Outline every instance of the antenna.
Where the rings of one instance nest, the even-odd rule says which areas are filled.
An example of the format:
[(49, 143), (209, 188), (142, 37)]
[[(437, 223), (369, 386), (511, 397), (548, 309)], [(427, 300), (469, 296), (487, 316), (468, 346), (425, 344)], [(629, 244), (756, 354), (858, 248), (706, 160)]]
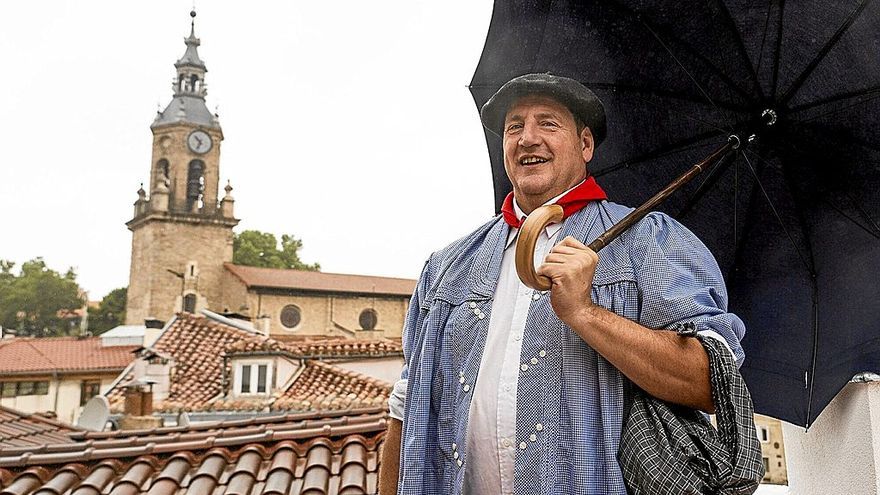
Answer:
[(98, 395), (89, 400), (84, 407), (82, 412), (76, 424), (82, 428), (93, 431), (103, 431), (110, 416), (110, 407), (107, 398), (101, 395)]

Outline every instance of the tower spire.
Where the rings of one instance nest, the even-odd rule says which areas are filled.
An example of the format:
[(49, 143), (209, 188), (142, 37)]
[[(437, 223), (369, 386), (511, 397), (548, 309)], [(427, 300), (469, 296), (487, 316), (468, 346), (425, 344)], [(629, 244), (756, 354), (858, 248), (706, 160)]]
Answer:
[(205, 82), (205, 77), (207, 70), (205, 62), (200, 58), (198, 51), (200, 41), (195, 32), (195, 24), (196, 12), (194, 8), (190, 13), (191, 21), (191, 30), (188, 37), (184, 38), (186, 48), (184, 53), (174, 64), (176, 76), (172, 83), (173, 99), (164, 110), (157, 115), (152, 127), (181, 122), (193, 123), (209, 127), (219, 128), (219, 123), (206, 107), (205, 100), (207, 93), (207, 86)]

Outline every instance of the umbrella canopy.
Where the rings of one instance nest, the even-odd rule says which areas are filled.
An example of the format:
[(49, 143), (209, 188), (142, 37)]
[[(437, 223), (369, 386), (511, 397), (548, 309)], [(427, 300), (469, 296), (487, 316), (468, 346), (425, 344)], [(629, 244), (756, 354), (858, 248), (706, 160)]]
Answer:
[[(478, 108), (508, 79), (525, 73), (548, 72), (577, 79), (595, 91), (604, 102), (608, 116), (608, 135), (588, 167), (613, 201), (636, 206), (734, 135), (742, 142), (736, 153), (676, 193), (661, 207), (695, 232), (714, 253), (726, 278), (732, 309), (746, 322), (744, 374), (758, 412), (807, 426), (857, 371), (880, 371), (880, 132), (880, 1), (783, 1), (706, 0), (687, 3), (651, 0), (505, 0), (496, 2), (486, 44), (470, 88)], [(487, 131), (498, 208), (511, 187), (504, 174), (500, 138)]]

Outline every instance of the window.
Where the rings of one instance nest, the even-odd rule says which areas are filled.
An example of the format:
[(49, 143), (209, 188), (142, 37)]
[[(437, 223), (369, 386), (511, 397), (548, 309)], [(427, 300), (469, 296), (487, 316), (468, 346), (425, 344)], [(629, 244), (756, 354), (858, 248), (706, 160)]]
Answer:
[(162, 182), (169, 178), (169, 163), (167, 159), (162, 159), (157, 162), (157, 175), (155, 185), (158, 186), (160, 182)]
[(295, 305), (290, 304), (284, 307), (281, 312), (280, 319), (283, 326), (290, 329), (297, 327), (301, 322), (301, 310)]
[(34, 395), (47, 395), (49, 387), (49, 381), (39, 381), (35, 382)]
[(189, 313), (194, 313), (196, 308), (196, 294), (185, 294), (183, 301), (183, 311)]
[(18, 382), (18, 386), (17, 395), (21, 396), (34, 395), (35, 389), (34, 382), (28, 381), (24, 382)]
[(236, 376), (238, 385), (237, 390), (237, 394), (254, 394), (265, 395), (271, 393), (271, 385), (270, 381), (271, 373), (271, 363), (267, 362), (252, 362), (247, 364), (240, 364), (237, 368)]
[(257, 382), (256, 393), (266, 393), (267, 387), (267, 365), (257, 365)]
[(759, 440), (763, 443), (769, 442), (769, 430), (766, 426), (760, 425), (757, 426)]
[(86, 404), (90, 399), (100, 394), (100, 381), (83, 381), (81, 385), (81, 389), (80, 404), (82, 406)]
[(251, 389), (250, 385), (251, 371), (252, 365), (242, 365), (241, 384), (241, 393), (250, 393)]
[(3, 382), (2, 385), (2, 397), (6, 398), (7, 397), (16, 397), (16, 382)]
[(360, 314), (359, 319), (359, 323), (362, 329), (367, 330), (375, 330), (378, 320), (378, 316), (374, 309), (364, 309)]

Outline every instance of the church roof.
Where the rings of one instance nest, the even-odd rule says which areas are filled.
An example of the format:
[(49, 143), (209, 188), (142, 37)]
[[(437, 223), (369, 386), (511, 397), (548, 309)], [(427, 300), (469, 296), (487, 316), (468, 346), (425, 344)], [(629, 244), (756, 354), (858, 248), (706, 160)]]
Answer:
[(351, 293), (365, 295), (377, 295), (412, 296), (417, 280), (409, 279), (306, 271), (302, 270), (262, 268), (224, 263), (225, 268), (239, 279), (249, 288), (262, 288), (341, 293)]
[(211, 113), (202, 97), (187, 95), (180, 95), (174, 97), (162, 112), (159, 112), (151, 126), (153, 128), (164, 125), (184, 122), (211, 128), (220, 128), (219, 122), (213, 113)]

